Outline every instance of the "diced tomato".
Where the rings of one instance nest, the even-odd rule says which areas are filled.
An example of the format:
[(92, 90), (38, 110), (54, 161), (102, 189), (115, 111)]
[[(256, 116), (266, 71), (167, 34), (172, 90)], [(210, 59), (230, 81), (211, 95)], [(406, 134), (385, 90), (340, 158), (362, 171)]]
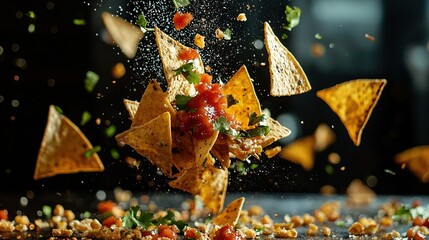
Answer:
[(181, 30), (185, 28), (193, 19), (193, 15), (190, 13), (188, 13), (176, 12), (173, 17), (173, 19), (174, 25), (176, 30)]
[(5, 219), (3, 220), (8, 220), (8, 211), (5, 209), (1, 210), (0, 211), (0, 220)]
[(189, 227), (184, 230), (184, 239), (198, 239), (199, 237), (199, 232), (194, 228), (189, 228)]
[(114, 202), (110, 200), (105, 200), (107, 201), (102, 201), (97, 204), (97, 209), (99, 213), (104, 213), (109, 212), (111, 211), (113, 207), (117, 206), (118, 205)]
[(118, 220), (119, 219), (114, 216), (110, 216), (108, 217), (102, 221), (102, 225), (108, 227), (113, 226), (111, 225), (115, 225)]
[(428, 228), (429, 228), (429, 217), (427, 218), (423, 221), (422, 227), (423, 226), (424, 226)]
[(197, 51), (194, 49), (190, 48), (179, 52), (178, 57), (179, 60), (183, 60), (187, 61), (195, 59), (199, 57), (199, 55)]
[(424, 222), (424, 219), (422, 217), (418, 216), (414, 218), (413, 221), (413, 226), (422, 226)]
[(215, 236), (214, 234), (213, 240), (243, 240), (245, 239), (241, 234), (237, 233), (231, 225), (224, 225), (223, 227), (216, 231)]
[(212, 76), (208, 74), (204, 73), (200, 75), (200, 82), (204, 83), (208, 83), (211, 84), (212, 82)]
[(171, 239), (177, 239), (178, 237), (178, 233), (179, 231), (176, 225), (172, 225), (170, 226), (166, 225), (162, 225), (158, 227), (158, 235), (159, 237), (163, 237)]

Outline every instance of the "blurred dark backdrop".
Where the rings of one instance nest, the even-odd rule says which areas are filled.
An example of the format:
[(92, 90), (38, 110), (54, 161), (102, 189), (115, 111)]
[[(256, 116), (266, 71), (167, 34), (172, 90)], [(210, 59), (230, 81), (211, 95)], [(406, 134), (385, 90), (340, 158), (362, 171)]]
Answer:
[[(3, 184), (0, 191), (8, 191), (81, 189), (86, 190), (111, 189), (117, 186), (138, 191), (172, 191), (153, 166), (143, 161), (138, 169), (130, 167), (125, 160), (126, 156), (136, 156), (128, 149), (119, 148), (114, 140), (103, 133), (112, 124), (120, 132), (128, 128), (130, 123), (121, 99), (139, 100), (148, 81), (153, 77), (163, 82), (161, 64), (152, 34), (148, 33), (142, 40), (136, 59), (127, 59), (118, 48), (105, 42), (106, 34), (100, 16), (103, 11), (109, 11), (133, 22), (142, 11), (152, 26), (156, 25), (186, 45), (193, 46), (192, 39), (197, 31), (206, 36), (207, 47), (200, 51), (206, 65), (211, 65), (215, 79), (227, 80), (242, 64), (246, 64), (255, 83), (263, 108), (269, 108), (273, 116), (285, 120), (284, 124), (294, 132), (291, 136), (276, 144), (285, 145), (296, 139), (313, 133), (321, 122), (333, 127), (338, 140), (322, 153), (318, 153), (314, 169), (306, 172), (300, 166), (278, 158), (261, 160), (258, 168), (243, 176), (231, 169), (229, 191), (249, 191), (318, 193), (323, 185), (330, 185), (343, 194), (352, 179), (359, 178), (380, 194), (428, 194), (429, 184), (422, 184), (414, 175), (393, 162), (394, 155), (410, 147), (429, 144), (429, 75), (428, 35), (429, 7), (426, 1), (373, 0), (227, 1), (195, 1), (183, 10), (193, 12), (195, 19), (188, 28), (180, 32), (174, 31), (171, 19), (175, 11), (172, 1), (68, 1), (46, 0), (36, 1), (8, 0), (0, 3), (0, 180)], [(94, 117), (89, 123), (80, 127), (94, 145), (102, 146), (101, 157), (106, 169), (103, 173), (82, 173), (57, 176), (37, 181), (32, 180), (38, 150), (42, 139), (50, 103), (60, 106), (66, 115), (78, 125), (83, 111), (90, 111)], [(315, 91), (355, 78), (384, 78), (389, 81), (364, 131), (361, 146), (354, 146), (337, 116), (315, 95)], [(268, 96), (269, 80), (267, 64), (267, 55), (263, 43), (263, 21), (268, 21), (277, 35), (287, 34), (288, 38), (282, 41), (300, 62), (313, 87), (313, 91), (297, 96), (276, 98)], [(302, 12), (300, 24), (290, 32), (281, 28), (285, 21), (284, 10), (286, 5), (298, 6)], [(82, 85), (88, 70), (99, 73), (100, 81), (93, 92), (87, 92)], [(233, 30), (233, 40), (217, 42), (213, 31), (218, 27), (222, 29), (229, 28)], [(112, 78), (111, 68), (121, 62), (127, 70), (125, 76), (119, 79)], [(329, 163), (326, 156), (334, 151), (341, 156), (341, 163), (334, 165)], [(248, 21), (238, 23), (234, 18), (242, 12), (246, 13)], [(311, 52), (316, 43), (325, 53), (317, 57)], [(116, 159), (110, 155), (111, 148), (120, 151), (120, 158)], [(367, 39), (364, 34), (372, 36), (375, 40)], [(333, 171), (325, 171), (328, 164)]]

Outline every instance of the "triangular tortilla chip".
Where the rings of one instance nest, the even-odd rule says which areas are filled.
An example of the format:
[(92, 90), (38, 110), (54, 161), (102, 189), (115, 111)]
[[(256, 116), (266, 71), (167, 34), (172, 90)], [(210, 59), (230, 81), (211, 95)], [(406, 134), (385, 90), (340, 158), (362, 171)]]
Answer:
[(123, 102), (126, 108), (129, 115), (130, 120), (133, 120), (139, 106), (139, 103), (140, 102), (127, 99), (123, 99)]
[(37, 180), (43, 178), (54, 176), (58, 174), (68, 174), (80, 172), (100, 172), (104, 170), (104, 167), (97, 153), (91, 153), (90, 156), (86, 156), (93, 148), (90, 142), (77, 126), (68, 118), (57, 111), (55, 106), (51, 105), (49, 108), (48, 118), (44, 134), (38, 155), (34, 175), (34, 179)]
[(412, 173), (423, 183), (429, 183), (429, 145), (423, 145), (421, 146), (417, 146), (406, 150), (399, 153), (395, 156), (395, 162), (398, 164), (405, 164)]
[(183, 132), (178, 129), (172, 129), (173, 141), (173, 146), (172, 150), (173, 154), (173, 163), (176, 168), (180, 171), (183, 169), (188, 169), (197, 166), (193, 140), (191, 133)]
[(332, 110), (336, 113), (346, 128), (351, 139), (356, 146), (360, 145), (361, 138), (363, 130), (370, 117), (373, 110), (376, 105), (387, 82), (385, 79), (355, 79), (357, 80), (352, 80), (338, 84), (329, 88), (317, 91), (317, 96), (327, 103)]
[(219, 135), (217, 139), (210, 152), (215, 157), (216, 157), (224, 168), (228, 168), (230, 167), (230, 163), (229, 148), (228, 143), (226, 140), (224, 135)]
[(218, 137), (219, 133), (218, 131), (215, 131), (212, 136), (208, 137), (210, 138), (200, 140), (198, 139), (193, 138), (194, 149), (196, 158), (196, 162), (197, 166), (199, 166), (203, 164), (207, 156), (212, 148)]
[(313, 135), (303, 137), (297, 140), (282, 148), (279, 154), (280, 157), (287, 160), (300, 165), (306, 170), (308, 171), (312, 169), (314, 165), (314, 153), (315, 139)]
[(290, 135), (291, 131), (287, 128), (280, 124), (278, 121), (271, 117), (267, 117), (267, 125), (269, 126), (270, 130), (268, 134), (264, 137), (261, 143), (262, 148), (272, 144), (274, 142)]
[(176, 122), (175, 117), (176, 119), (176, 112), (173, 108), (170, 103), (167, 99), (165, 94), (159, 84), (155, 80), (151, 80), (141, 98), (139, 106), (136, 112), (132, 123), (132, 127), (141, 125), (151, 120), (156, 117), (165, 112), (169, 112), (172, 119), (171, 122), (174, 123)]
[(244, 197), (240, 197), (231, 202), (224, 210), (214, 217), (212, 221), (214, 225), (221, 226), (228, 224), (232, 226), (235, 226), (239, 218), (245, 199)]
[(144, 33), (142, 31), (138, 26), (134, 25), (119, 17), (113, 15), (107, 12), (102, 12), (102, 19), (107, 31), (112, 39), (119, 47), (124, 54), (130, 59), (134, 58), (137, 52), (139, 41), (144, 37)]
[(237, 102), (236, 104), (229, 106), (226, 110), (227, 113), (233, 115), (236, 120), (241, 123), (241, 127), (244, 131), (249, 129), (249, 118), (250, 114), (255, 113), (259, 116), (261, 115), (261, 107), (252, 82), (245, 65), (243, 65), (226, 84), (222, 87), (222, 94), (226, 96), (231, 95)]
[(175, 175), (178, 177), (176, 179), (169, 182), (169, 185), (174, 188), (182, 190), (191, 193), (192, 195), (196, 195), (201, 192), (200, 191), (202, 186), (203, 180), (203, 171), (202, 167), (198, 166), (199, 167), (193, 167), (188, 169), (184, 169)]
[(268, 54), (270, 77), (271, 85), (270, 94), (273, 96), (287, 96), (300, 94), (311, 90), (311, 86), (304, 71), (298, 62), (292, 54), (280, 41), (273, 31), (269, 24), (265, 21), (264, 26), (264, 41)]
[[(196, 92), (193, 84), (190, 84), (187, 79), (180, 74), (176, 76), (175, 70), (188, 62), (185, 60), (179, 60), (178, 57), (179, 52), (186, 50), (191, 48), (186, 46), (175, 40), (163, 32), (157, 27), (155, 27), (155, 35), (156, 41), (158, 48), (159, 53), (162, 61), (164, 74), (166, 78), (168, 84), (167, 93), (167, 98), (170, 102), (174, 101), (177, 94), (180, 94), (189, 96), (193, 96)], [(193, 60), (193, 64), (195, 72), (200, 73), (204, 73), (204, 66), (200, 56)]]
[(130, 129), (120, 134), (116, 135), (116, 140), (121, 143), (127, 144), (140, 154), (148, 159), (153, 164), (160, 168), (164, 174), (170, 177), (172, 176), (172, 160), (173, 162), (172, 147), (171, 120), (169, 112), (164, 112), (164, 113), (144, 124)]
[(217, 213), (223, 208), (228, 182), (228, 169), (220, 169), (213, 166), (209, 166), (204, 170), (203, 177), (203, 182), (200, 193), (198, 195), (202, 200), (206, 207), (213, 213)]

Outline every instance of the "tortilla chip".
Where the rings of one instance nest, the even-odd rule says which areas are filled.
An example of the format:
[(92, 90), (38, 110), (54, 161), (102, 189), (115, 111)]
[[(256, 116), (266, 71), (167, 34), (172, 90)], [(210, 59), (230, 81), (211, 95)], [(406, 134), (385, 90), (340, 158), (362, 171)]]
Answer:
[(205, 168), (203, 175), (203, 183), (199, 194), (198, 195), (202, 200), (206, 207), (213, 213), (217, 213), (223, 208), (228, 182), (228, 169), (220, 169), (213, 166)]
[(329, 146), (336, 140), (336, 136), (334, 132), (331, 127), (324, 123), (320, 124), (319, 124), (314, 133), (315, 139), (315, 150), (319, 152), (320, 152), (324, 150)]
[(107, 31), (112, 39), (119, 47), (124, 54), (130, 59), (134, 58), (137, 52), (139, 43), (144, 36), (144, 34), (141, 29), (137, 26), (119, 17), (113, 15), (107, 12), (102, 12), (102, 19)]
[(241, 123), (241, 129), (246, 130), (253, 127), (249, 127), (249, 118), (250, 114), (255, 113), (259, 116), (261, 115), (261, 109), (259, 101), (253, 86), (252, 80), (249, 75), (247, 69), (244, 64), (234, 75), (222, 88), (222, 94), (226, 96), (231, 95), (239, 103), (229, 106), (226, 110), (227, 113), (233, 115), (237, 121)]
[(376, 197), (376, 193), (362, 182), (360, 179), (354, 179), (347, 188), (346, 193), (347, 191), (347, 204), (355, 206), (369, 205), (370, 204), (374, 201)]
[(219, 133), (218, 131), (215, 131), (212, 136), (206, 139), (201, 140), (193, 138), (194, 149), (196, 158), (196, 162), (197, 166), (199, 166), (203, 164), (206, 159), (207, 156), (212, 148), (218, 137)]
[(376, 105), (387, 82), (385, 79), (355, 79), (357, 80), (352, 80), (338, 84), (329, 88), (317, 91), (317, 96), (323, 100), (337, 114), (347, 130), (350, 137), (355, 145), (359, 147), (363, 130), (370, 117), (373, 110)]
[(230, 163), (229, 148), (228, 144), (224, 136), (223, 135), (219, 135), (217, 139), (210, 152), (215, 157), (216, 157), (224, 168), (228, 168), (230, 167)]
[(263, 141), (261, 143), (262, 147), (265, 147), (272, 144), (274, 142), (290, 135), (291, 131), (287, 128), (282, 125), (276, 120), (271, 117), (267, 117), (267, 125), (268, 125), (270, 129), (269, 133), (265, 136)]
[(264, 26), (264, 40), (266, 49), (268, 53), (269, 66), (271, 86), (270, 93), (273, 96), (287, 96), (300, 94), (311, 90), (311, 86), (305, 73), (298, 62), (292, 54), (280, 41), (274, 33), (269, 24), (265, 21)]
[(39, 151), (33, 178), (36, 180), (43, 178), (54, 176), (58, 174), (68, 174), (82, 172), (100, 172), (104, 170), (104, 167), (97, 153), (93, 153), (88, 157), (84, 155), (93, 149), (93, 147), (87, 138), (73, 122), (64, 115), (61, 114), (57, 111), (55, 106), (51, 105), (49, 108), (48, 118), (42, 142)]
[(171, 122), (176, 124), (176, 112), (173, 108), (170, 103), (167, 99), (165, 94), (159, 84), (155, 80), (151, 80), (142, 96), (139, 106), (136, 112), (131, 127), (142, 125), (147, 122), (153, 119), (161, 114), (165, 112), (169, 112), (172, 119)]
[[(190, 84), (187, 79), (180, 74), (176, 76), (175, 70), (187, 63), (187, 61), (178, 59), (178, 55), (180, 51), (186, 50), (191, 48), (186, 46), (175, 40), (163, 32), (157, 27), (155, 27), (155, 35), (156, 41), (158, 48), (159, 53), (162, 61), (164, 74), (166, 78), (168, 84), (167, 93), (167, 99), (171, 102), (175, 100), (176, 95), (180, 94), (190, 96), (194, 96), (196, 92), (193, 84)], [(200, 73), (204, 73), (204, 66), (200, 56), (198, 58), (193, 60), (193, 64), (195, 72)]]
[(395, 156), (395, 162), (398, 164), (403, 164), (408, 167), (409, 170), (423, 183), (429, 183), (429, 145), (423, 145), (421, 146), (417, 146), (406, 150), (399, 153)]
[(314, 153), (315, 139), (313, 135), (303, 137), (297, 140), (282, 148), (279, 154), (280, 157), (287, 160), (300, 165), (306, 170), (308, 171), (312, 169), (314, 165)]
[(139, 106), (139, 103), (140, 102), (127, 99), (123, 99), (123, 102), (128, 112), (130, 120), (133, 120)]
[(277, 155), (281, 150), (281, 146), (276, 146), (276, 147), (269, 149), (268, 149), (264, 151), (265, 155), (269, 158), (271, 158)]
[(180, 171), (183, 169), (188, 169), (197, 166), (196, 161), (196, 157), (194, 149), (194, 145), (193, 140), (191, 134), (181, 131), (177, 129), (172, 129), (173, 141), (173, 146), (172, 150), (173, 154), (173, 163), (176, 168)]
[(203, 181), (203, 169), (200, 167), (192, 167), (194, 168), (185, 169), (176, 174), (177, 178), (176, 179), (169, 182), (169, 186), (178, 189), (191, 193), (192, 195), (196, 195), (200, 192)]
[(172, 166), (173, 164), (171, 124), (170, 113), (165, 111), (164, 113), (144, 124), (130, 129), (120, 134), (116, 135), (116, 140), (121, 143), (127, 144), (140, 154), (148, 159), (153, 164), (160, 168), (164, 174), (170, 177), (172, 176)]
[(245, 199), (244, 197), (240, 197), (231, 202), (224, 210), (214, 217), (212, 221), (214, 225), (221, 226), (228, 224), (232, 226), (235, 226), (239, 218)]

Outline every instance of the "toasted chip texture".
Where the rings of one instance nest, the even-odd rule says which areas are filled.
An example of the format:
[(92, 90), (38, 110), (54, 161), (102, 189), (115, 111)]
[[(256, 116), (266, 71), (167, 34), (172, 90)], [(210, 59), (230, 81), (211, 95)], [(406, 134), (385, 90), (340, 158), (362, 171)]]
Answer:
[(139, 43), (144, 36), (144, 34), (141, 29), (137, 26), (128, 22), (122, 18), (107, 12), (102, 12), (102, 19), (107, 31), (112, 39), (119, 47), (124, 54), (126, 56), (131, 59), (134, 58), (137, 52)]
[(218, 213), (223, 207), (226, 194), (226, 190), (228, 185), (228, 169), (223, 169), (217, 168), (213, 166), (209, 166), (204, 170), (203, 177), (203, 183), (200, 192), (198, 196), (200, 197), (207, 208), (213, 213)]
[(175, 117), (176, 119), (176, 112), (173, 108), (170, 103), (167, 99), (165, 94), (160, 86), (157, 81), (151, 80), (141, 98), (139, 105), (132, 122), (132, 127), (141, 125), (151, 120), (165, 112), (169, 112), (172, 119), (172, 123), (176, 122)]
[(84, 155), (94, 148), (93, 147), (90, 142), (79, 128), (69, 119), (65, 115), (61, 114), (57, 111), (55, 106), (51, 105), (49, 108), (48, 118), (44, 134), (38, 155), (34, 174), (33, 178), (36, 180), (43, 178), (54, 176), (58, 174), (68, 174), (80, 172), (100, 172), (104, 170), (104, 166), (97, 153), (93, 153), (88, 157)]
[[(179, 52), (186, 50), (191, 48), (186, 46), (175, 40), (168, 35), (162, 31), (157, 27), (155, 27), (155, 35), (156, 41), (163, 66), (164, 75), (167, 80), (168, 85), (167, 90), (167, 98), (170, 102), (174, 101), (176, 95), (180, 94), (190, 96), (194, 96), (196, 92), (193, 84), (190, 84), (187, 79), (180, 74), (177, 76), (175, 70), (187, 63), (187, 61), (178, 59)], [(200, 56), (193, 60), (194, 71), (199, 74), (204, 73), (204, 66)]]
[(332, 110), (332, 111), (336, 113), (347, 130), (351, 139), (356, 146), (360, 145), (363, 130), (369, 119), (376, 105), (387, 82), (385, 79), (357, 79), (341, 83), (331, 87), (317, 91), (317, 96), (327, 103)]
[(133, 148), (137, 152), (148, 159), (153, 164), (160, 168), (164, 174), (170, 177), (172, 176), (172, 168), (173, 162), (172, 145), (171, 122), (169, 111), (164, 113), (144, 124), (136, 127), (133, 127), (126, 131), (117, 135), (115, 137), (118, 142), (126, 144)]
[(226, 84), (222, 87), (222, 94), (226, 96), (232, 96), (237, 102), (236, 104), (229, 106), (226, 110), (227, 113), (233, 115), (237, 121), (239, 121), (243, 130), (249, 129), (249, 118), (250, 114), (255, 113), (259, 116), (262, 113), (259, 101), (257, 96), (251, 79), (248, 73), (246, 66), (243, 65)]
[(209, 154), (218, 137), (219, 133), (218, 131), (215, 131), (209, 138), (200, 140), (200, 139), (193, 138), (193, 141), (196, 159), (196, 164), (198, 165), (202, 165)]
[(184, 169), (177, 174), (177, 178), (169, 182), (169, 185), (174, 188), (183, 190), (184, 191), (188, 192), (195, 196), (195, 195), (199, 194), (203, 183), (203, 174), (204, 170), (201, 166), (197, 166), (188, 169)]
[(269, 93), (273, 96), (287, 96), (300, 94), (311, 90), (311, 86), (305, 73), (298, 62), (292, 54), (280, 41), (273, 31), (270, 25), (266, 21), (264, 24), (264, 40), (266, 49), (268, 53), (271, 88)]
[(404, 164), (408, 167), (409, 171), (413, 173), (422, 183), (429, 183), (429, 145), (422, 145), (420, 146), (416, 146), (403, 151), (395, 155), (395, 162), (398, 164)]
[(133, 120), (139, 106), (139, 102), (137, 101), (130, 100), (128, 99), (124, 99), (123, 102), (129, 115), (129, 117), (132, 121)]
[(296, 140), (288, 145), (282, 148), (279, 154), (280, 157), (287, 160), (300, 165), (306, 170), (308, 171), (312, 169), (314, 165), (314, 155), (315, 139), (313, 135), (309, 135)]
[(212, 222), (216, 225), (221, 226), (228, 224), (232, 226), (235, 226), (240, 216), (240, 215), (245, 199), (244, 197), (240, 197), (231, 202), (230, 204), (217, 215), (213, 218)]

